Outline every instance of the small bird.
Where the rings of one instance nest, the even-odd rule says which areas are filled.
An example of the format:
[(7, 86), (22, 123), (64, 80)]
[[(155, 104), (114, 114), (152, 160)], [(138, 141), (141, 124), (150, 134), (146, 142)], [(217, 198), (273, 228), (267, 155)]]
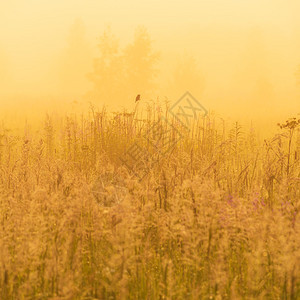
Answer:
[(136, 102), (137, 102), (141, 100), (140, 95), (139, 93), (136, 97), (135, 103)]

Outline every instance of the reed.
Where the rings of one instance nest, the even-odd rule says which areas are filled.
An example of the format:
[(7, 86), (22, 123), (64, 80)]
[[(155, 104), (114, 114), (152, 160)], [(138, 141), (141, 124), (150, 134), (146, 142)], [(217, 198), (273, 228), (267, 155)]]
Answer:
[[(299, 209), (300, 205), (299, 122), (290, 119), (275, 137), (261, 142), (252, 127), (249, 131), (237, 123), (229, 124), (211, 114), (194, 122), (189, 131), (168, 113), (168, 107), (153, 103), (143, 115), (136, 106), (133, 113), (124, 112), (109, 113), (104, 107), (100, 112), (93, 108), (87, 116), (46, 117), (42, 132), (27, 131), (24, 136), (15, 135), (2, 128), (0, 134), (0, 299), (298, 299), (300, 295), (300, 237)], [(144, 155), (129, 168), (120, 160), (134, 144), (142, 148)], [(166, 146), (166, 141), (170, 142), (172, 147)]]

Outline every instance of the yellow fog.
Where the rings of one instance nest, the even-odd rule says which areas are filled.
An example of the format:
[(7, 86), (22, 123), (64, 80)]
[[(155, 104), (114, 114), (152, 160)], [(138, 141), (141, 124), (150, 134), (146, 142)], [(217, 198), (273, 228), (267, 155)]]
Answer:
[(296, 18), (300, 8), (300, 3), (295, 0), (265, 0), (243, 1), (239, 0), (173, 1), (105, 1), (87, 0), (83, 1), (59, 0), (50, 1), (14, 0), (0, 3), (0, 107), (1, 119), (13, 126), (23, 125), (26, 120), (38, 120), (48, 113), (84, 112), (92, 106), (100, 109), (104, 104), (111, 110), (133, 109), (136, 95), (141, 93), (141, 106), (152, 101), (175, 101), (188, 89), (208, 110), (213, 111), (221, 118), (240, 121), (248, 124), (252, 121), (262, 131), (273, 130), (277, 123), (300, 113), (300, 21)]

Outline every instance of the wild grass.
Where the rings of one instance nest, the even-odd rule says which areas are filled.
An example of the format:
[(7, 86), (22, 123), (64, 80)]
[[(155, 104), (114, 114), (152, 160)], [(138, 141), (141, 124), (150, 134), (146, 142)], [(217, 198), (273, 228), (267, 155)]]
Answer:
[[(300, 220), (299, 216), (300, 198), (300, 133), (297, 119), (288, 120), (275, 137), (261, 142), (253, 129), (247, 131), (238, 124), (228, 125), (211, 115), (194, 122), (188, 131), (169, 115), (167, 109), (149, 107), (145, 117), (137, 117), (137, 113), (120, 112), (113, 115), (104, 110), (98, 111), (92, 109), (89, 116), (66, 116), (60, 120), (47, 116), (40, 132), (26, 130), (23, 136), (13, 134), (1, 128), (0, 140), (0, 299), (300, 299)], [(143, 167), (128, 169), (120, 159), (134, 143), (147, 150), (148, 156), (141, 157)], [(156, 125), (162, 137), (175, 141), (173, 148), (165, 151), (153, 131)], [(163, 116), (169, 120), (168, 124), (161, 122)], [(147, 170), (142, 180), (137, 176)], [(159, 151), (154, 151), (153, 142), (158, 147)]]

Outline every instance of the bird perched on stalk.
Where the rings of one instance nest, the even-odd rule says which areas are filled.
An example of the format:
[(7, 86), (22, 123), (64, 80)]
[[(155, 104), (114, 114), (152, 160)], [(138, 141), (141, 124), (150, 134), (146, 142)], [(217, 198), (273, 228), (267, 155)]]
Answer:
[(137, 102), (141, 100), (140, 95), (139, 93), (136, 97), (135, 103), (136, 102)]

